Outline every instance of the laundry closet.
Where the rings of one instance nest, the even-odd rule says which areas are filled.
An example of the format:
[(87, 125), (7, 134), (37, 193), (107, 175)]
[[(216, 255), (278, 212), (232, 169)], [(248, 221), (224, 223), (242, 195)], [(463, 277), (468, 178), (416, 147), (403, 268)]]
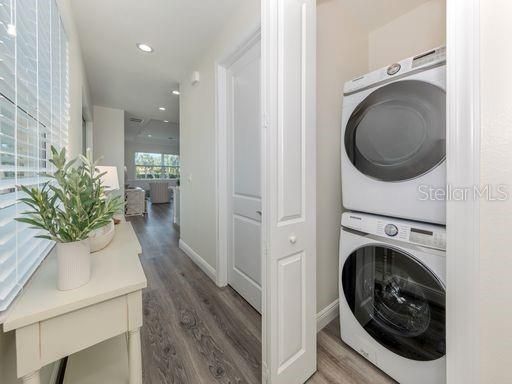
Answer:
[(405, 384), (441, 384), (446, 382), (445, 302), (446, 272), (446, 207), (443, 194), (446, 183), (446, 2), (442, 0), (319, 0), (317, 10), (317, 142), (318, 149), (317, 224), (318, 261), (317, 272), (319, 310), (339, 296), (341, 338), (347, 345), (398, 382)]

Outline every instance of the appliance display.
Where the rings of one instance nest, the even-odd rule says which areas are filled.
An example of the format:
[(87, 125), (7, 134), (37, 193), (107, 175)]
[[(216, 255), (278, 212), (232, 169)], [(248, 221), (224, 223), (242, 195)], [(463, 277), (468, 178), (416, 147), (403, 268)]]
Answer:
[(441, 384), (446, 382), (445, 305), (445, 263), (446, 233), (444, 227), (361, 213), (345, 212), (342, 217), (342, 226), (340, 248), (340, 322), (342, 338), (347, 344), (396, 380), (402, 384)]
[(446, 79), (445, 48), (440, 48), (405, 60), (345, 83), (342, 119), (342, 182), (343, 204), (346, 209), (440, 224), (445, 224), (445, 201), (437, 200), (431, 191), (445, 189), (446, 171)]

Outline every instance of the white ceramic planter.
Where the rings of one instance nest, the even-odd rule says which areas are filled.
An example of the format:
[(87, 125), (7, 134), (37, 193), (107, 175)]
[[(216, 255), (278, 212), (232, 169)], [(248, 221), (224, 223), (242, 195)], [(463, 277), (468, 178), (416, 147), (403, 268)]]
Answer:
[(89, 236), (90, 245), (90, 249), (91, 253), (96, 252), (106, 247), (112, 240), (114, 236), (115, 232), (115, 227), (113, 219), (110, 223), (105, 226), (91, 232)]
[(58, 289), (62, 291), (70, 290), (78, 288), (89, 282), (91, 274), (91, 260), (89, 240), (84, 240), (80, 241), (67, 243), (57, 243), (58, 275)]

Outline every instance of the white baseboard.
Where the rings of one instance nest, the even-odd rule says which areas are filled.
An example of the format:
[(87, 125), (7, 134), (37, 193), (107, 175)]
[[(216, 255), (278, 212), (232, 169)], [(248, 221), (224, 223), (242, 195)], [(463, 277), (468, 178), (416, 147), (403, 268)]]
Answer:
[(187, 244), (181, 239), (179, 241), (179, 247), (202, 271), (216, 283), (217, 275), (215, 269), (210, 265), (196, 252)]
[(317, 313), (317, 332), (320, 331), (339, 315), (339, 299), (337, 299)]

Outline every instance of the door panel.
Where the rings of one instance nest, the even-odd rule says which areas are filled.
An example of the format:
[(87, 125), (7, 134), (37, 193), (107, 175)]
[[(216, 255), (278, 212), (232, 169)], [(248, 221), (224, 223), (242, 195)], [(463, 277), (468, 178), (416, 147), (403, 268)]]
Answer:
[(230, 194), (230, 212), (231, 220), (228, 250), (228, 283), (256, 309), (261, 312), (261, 160), (260, 156), (261, 148), (261, 82), (260, 78), (261, 64), (261, 44), (258, 42), (249, 49), (229, 68), (228, 73), (230, 123), (230, 178), (231, 182), (228, 190)]
[(277, 93), (281, 104), (281, 117), (278, 123), (278, 144), (282, 154), (278, 159), (278, 191), (279, 199), (278, 204), (279, 220), (283, 221), (300, 218), (303, 212), (303, 182), (302, 149), (304, 129), (303, 108), (304, 94), (302, 77), (304, 68), (303, 42), (302, 30), (305, 26), (303, 18), (304, 6), (296, 1), (278, 1), (280, 14), (286, 16), (280, 26), (279, 45), (284, 48), (278, 51), (278, 69), (281, 75), (281, 83)]
[(234, 255), (236, 256), (233, 261), (235, 271), (242, 274), (260, 289), (261, 285), (261, 237), (261, 223), (254, 220), (238, 216), (233, 217), (234, 222), (233, 226), (234, 230)]
[(234, 191), (235, 195), (254, 197), (261, 199), (261, 176), (260, 168), (261, 130), (260, 71), (261, 44), (257, 43), (236, 62), (230, 69), (230, 74), (232, 83), (233, 105), (233, 171)]
[(304, 266), (303, 253), (299, 253), (279, 260), (278, 267), (279, 279), (282, 283), (279, 287), (278, 293), (280, 306), (287, 309), (279, 313), (279, 360), (280, 370), (286, 369), (287, 365), (291, 363), (304, 352), (303, 348), (304, 344), (303, 331), (304, 307), (303, 303), (304, 291), (303, 280), (304, 282)]
[(263, 40), (263, 95), (266, 124), (263, 157), (265, 186), (263, 190), (264, 222), (264, 241), (266, 248), (264, 283), (263, 335), (265, 346), (263, 361), (268, 381), (274, 384), (303, 383), (316, 371), (316, 141), (315, 114), (316, 2), (312, 0), (263, 0), (262, 24)]

